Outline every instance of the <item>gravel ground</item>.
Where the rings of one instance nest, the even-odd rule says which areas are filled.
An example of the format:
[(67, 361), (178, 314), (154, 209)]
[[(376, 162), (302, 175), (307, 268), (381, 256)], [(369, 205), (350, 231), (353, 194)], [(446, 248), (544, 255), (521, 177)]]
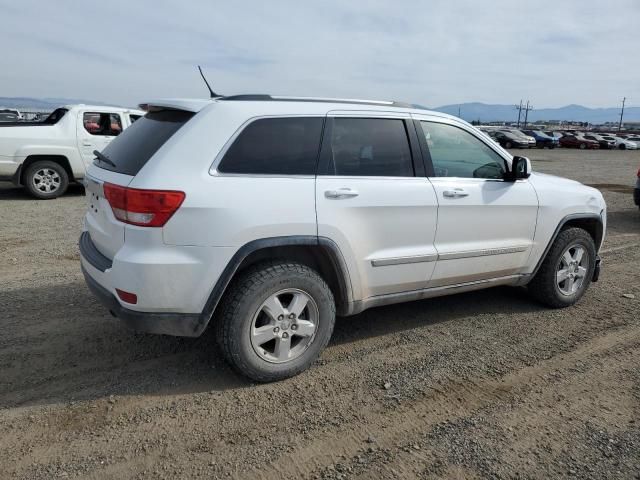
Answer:
[(0, 478), (48, 479), (53, 478), (359, 478), (640, 478), (640, 213), (632, 202), (631, 190), (640, 159), (640, 152), (555, 150), (529, 151), (535, 170), (566, 176), (601, 188), (609, 205), (609, 233), (603, 250), (603, 275), (576, 307), (551, 311), (530, 300), (523, 289), (501, 288), (370, 310), (355, 317), (338, 319), (332, 342), (312, 369), (295, 378), (268, 385), (255, 385), (233, 373), (222, 361), (210, 331), (197, 340), (135, 334), (125, 329), (94, 301), (84, 284), (79, 268), (77, 243), (84, 207), (81, 187), (55, 201), (35, 201), (6, 183), (0, 189)]

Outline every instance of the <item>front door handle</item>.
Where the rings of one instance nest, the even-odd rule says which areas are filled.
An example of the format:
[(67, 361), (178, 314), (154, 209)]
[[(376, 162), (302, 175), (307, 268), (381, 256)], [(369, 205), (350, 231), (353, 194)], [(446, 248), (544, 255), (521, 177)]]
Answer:
[(92, 146), (92, 143), (88, 141), (83, 141), (83, 146)]
[(351, 198), (355, 197), (359, 195), (358, 191), (354, 190), (350, 188), (342, 188), (335, 190), (329, 190), (325, 191), (325, 197), (329, 199), (340, 199)]
[(469, 194), (462, 189), (457, 188), (453, 190), (447, 190), (443, 191), (443, 196), (446, 198), (460, 198), (467, 197)]

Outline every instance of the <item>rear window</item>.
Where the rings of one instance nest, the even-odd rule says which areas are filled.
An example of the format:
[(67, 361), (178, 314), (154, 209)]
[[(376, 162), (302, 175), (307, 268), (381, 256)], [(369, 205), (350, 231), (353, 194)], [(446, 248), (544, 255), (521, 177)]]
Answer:
[(227, 151), (218, 168), (219, 172), (239, 174), (296, 175), (315, 175), (323, 123), (324, 118), (318, 117), (263, 118), (255, 121), (245, 128)]
[(94, 163), (101, 168), (123, 174), (135, 176), (147, 162), (177, 130), (178, 131), (195, 113), (178, 110), (163, 110), (156, 112), (150, 112), (135, 122), (109, 144), (102, 152), (115, 166), (95, 158)]

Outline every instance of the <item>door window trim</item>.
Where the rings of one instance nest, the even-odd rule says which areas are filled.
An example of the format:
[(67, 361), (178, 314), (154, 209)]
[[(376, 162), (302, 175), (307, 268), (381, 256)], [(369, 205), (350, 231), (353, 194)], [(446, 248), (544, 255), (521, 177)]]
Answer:
[[(400, 113), (382, 112), (335, 111), (327, 113), (322, 139), (320, 153), (316, 173), (318, 177), (329, 178), (360, 179), (381, 180), (402, 179), (425, 178), (425, 173), (423, 155), (418, 141), (419, 137), (411, 118), (409, 115)], [(331, 175), (327, 173), (329, 166), (329, 155), (334, 122), (335, 118), (401, 120), (404, 126), (410, 152), (413, 172), (413, 176), (382, 176), (360, 175)]]

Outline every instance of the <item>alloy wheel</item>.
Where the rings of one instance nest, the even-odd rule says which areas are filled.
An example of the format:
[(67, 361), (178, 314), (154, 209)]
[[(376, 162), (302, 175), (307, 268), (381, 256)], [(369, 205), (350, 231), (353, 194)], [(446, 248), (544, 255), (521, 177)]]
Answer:
[(556, 280), (559, 291), (564, 295), (569, 296), (575, 294), (582, 286), (585, 280), (589, 267), (589, 259), (585, 248), (579, 244), (575, 244), (568, 247), (561, 256), (556, 271)]
[(284, 363), (300, 357), (313, 341), (318, 327), (319, 311), (316, 303), (308, 293), (298, 289), (285, 289), (271, 295), (260, 305), (252, 320), (250, 328), (250, 338), (252, 347), (258, 356), (271, 363)]
[(42, 168), (37, 170), (33, 176), (31, 181), (36, 190), (38, 190), (44, 193), (52, 193), (59, 189), (61, 184), (61, 178), (58, 172), (50, 168)]

